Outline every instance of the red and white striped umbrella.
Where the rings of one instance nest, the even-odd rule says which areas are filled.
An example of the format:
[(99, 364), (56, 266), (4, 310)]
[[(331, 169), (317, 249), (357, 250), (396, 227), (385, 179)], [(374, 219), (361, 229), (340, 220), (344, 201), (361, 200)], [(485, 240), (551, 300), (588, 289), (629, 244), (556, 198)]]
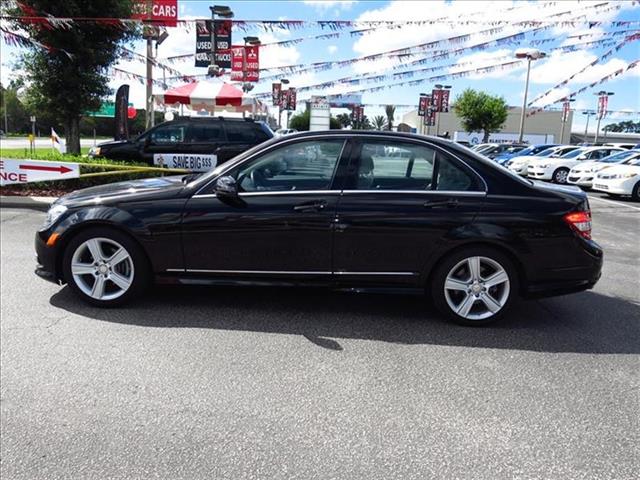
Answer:
[(230, 84), (219, 82), (212, 82), (200, 81), (191, 83), (178, 87), (170, 89), (160, 94), (154, 95), (158, 102), (168, 105), (181, 104), (187, 105), (196, 110), (213, 110), (217, 107), (221, 109), (240, 111), (246, 110), (250, 110), (255, 101), (254, 97), (246, 95), (242, 90)]

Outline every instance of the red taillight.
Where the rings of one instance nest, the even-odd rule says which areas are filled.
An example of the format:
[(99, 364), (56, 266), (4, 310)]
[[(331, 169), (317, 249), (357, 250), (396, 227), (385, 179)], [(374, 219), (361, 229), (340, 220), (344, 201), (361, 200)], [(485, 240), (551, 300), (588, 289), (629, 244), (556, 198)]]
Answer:
[(591, 239), (591, 232), (592, 228), (591, 217), (590, 211), (581, 211), (577, 212), (573, 212), (566, 214), (563, 218), (566, 223), (577, 233), (584, 238)]

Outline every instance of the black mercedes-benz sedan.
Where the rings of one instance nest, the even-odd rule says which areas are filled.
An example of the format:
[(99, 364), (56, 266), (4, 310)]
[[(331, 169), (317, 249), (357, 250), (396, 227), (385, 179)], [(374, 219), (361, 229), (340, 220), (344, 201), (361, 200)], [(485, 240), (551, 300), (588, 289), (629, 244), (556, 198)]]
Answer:
[(525, 180), (466, 148), (443, 139), (399, 133), (364, 131), (328, 131), (297, 134), (267, 141), (206, 173), (123, 182), (76, 191), (55, 201), (36, 237), (37, 275), (58, 283), (66, 283), (82, 299), (96, 306), (117, 306), (141, 294), (151, 282), (163, 283), (297, 286), (310, 285), (359, 290), (406, 289), (428, 292), (438, 309), (455, 321), (469, 325), (485, 324), (502, 316), (518, 297), (538, 297), (576, 292), (593, 287), (600, 277), (604, 252), (591, 238), (591, 216), (587, 196), (576, 187), (557, 186)]

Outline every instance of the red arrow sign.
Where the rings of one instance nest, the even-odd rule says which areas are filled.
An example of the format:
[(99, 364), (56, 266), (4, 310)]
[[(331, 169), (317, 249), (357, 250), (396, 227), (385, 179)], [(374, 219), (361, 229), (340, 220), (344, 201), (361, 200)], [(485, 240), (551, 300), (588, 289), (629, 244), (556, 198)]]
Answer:
[(66, 166), (60, 166), (50, 167), (46, 166), (26, 165), (20, 165), (19, 168), (25, 170), (32, 170), (45, 171), (60, 172), (58, 173), (63, 174), (74, 171)]

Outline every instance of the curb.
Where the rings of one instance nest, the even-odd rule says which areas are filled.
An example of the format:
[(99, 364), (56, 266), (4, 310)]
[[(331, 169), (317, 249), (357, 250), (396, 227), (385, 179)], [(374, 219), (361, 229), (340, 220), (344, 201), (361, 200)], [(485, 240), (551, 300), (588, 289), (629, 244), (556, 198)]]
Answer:
[(47, 211), (52, 203), (56, 200), (56, 197), (45, 197), (13, 196), (0, 196), (0, 208), (17, 208), (32, 209), (42, 211)]

